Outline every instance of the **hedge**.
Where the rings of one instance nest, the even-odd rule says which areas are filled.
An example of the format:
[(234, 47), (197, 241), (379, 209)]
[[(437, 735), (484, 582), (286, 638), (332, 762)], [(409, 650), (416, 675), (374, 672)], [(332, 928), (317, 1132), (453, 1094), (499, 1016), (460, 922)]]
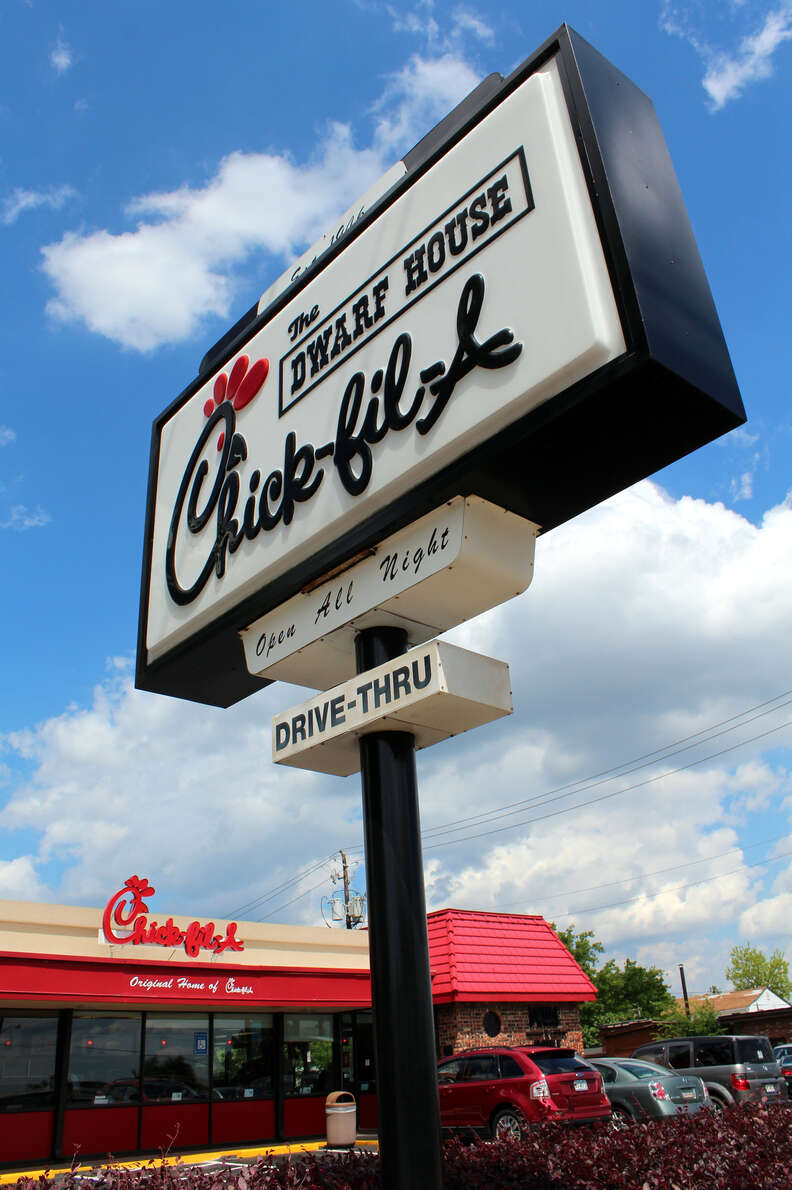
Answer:
[[(443, 1147), (444, 1190), (666, 1190), (790, 1190), (792, 1180), (792, 1105), (751, 1104), (716, 1114), (710, 1112), (653, 1123), (641, 1123), (616, 1132), (605, 1124), (586, 1129), (547, 1125), (522, 1140), (481, 1141), (466, 1138), (453, 1140)], [(157, 1160), (131, 1171), (111, 1163), (93, 1172), (89, 1181), (77, 1170), (18, 1179), (17, 1190), (100, 1190), (380, 1190), (382, 1184), (377, 1154), (358, 1150), (346, 1154), (304, 1153), (284, 1159), (267, 1154), (243, 1169), (217, 1166), (210, 1168)]]

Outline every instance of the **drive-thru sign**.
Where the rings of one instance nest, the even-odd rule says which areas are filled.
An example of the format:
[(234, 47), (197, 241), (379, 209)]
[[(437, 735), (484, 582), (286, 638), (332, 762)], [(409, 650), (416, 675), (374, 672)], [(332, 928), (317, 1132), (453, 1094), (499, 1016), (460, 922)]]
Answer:
[(507, 667), (427, 639), (525, 589), (532, 575), (534, 539), (562, 522), (745, 421), (744, 411), (712, 298), (654, 109), (646, 96), (566, 25), (507, 79), (493, 75), (414, 149), (313, 249), (207, 354), (195, 379), (153, 425), (136, 677), (138, 687), (224, 707), (281, 677), (322, 691), (273, 722), (274, 759), (341, 774), (361, 765), (383, 1178), (387, 1190), (440, 1187), (439, 1126), (414, 748), (510, 711)]

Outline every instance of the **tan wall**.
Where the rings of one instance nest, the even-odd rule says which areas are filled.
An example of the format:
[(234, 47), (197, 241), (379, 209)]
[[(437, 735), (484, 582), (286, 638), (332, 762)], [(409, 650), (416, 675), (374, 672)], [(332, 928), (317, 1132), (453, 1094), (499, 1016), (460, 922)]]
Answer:
[[(191, 960), (182, 946), (174, 950), (158, 945), (113, 945), (99, 939), (103, 909), (0, 900), (0, 952), (7, 952), (124, 960), (132, 958), (149, 962), (205, 963), (211, 960), (211, 952), (203, 949), (197, 958)], [(225, 950), (217, 959), (225, 965), (369, 970), (368, 932), (250, 922), (239, 922), (236, 935), (244, 944), (244, 951)], [(153, 911), (147, 915), (150, 922), (165, 923), (170, 915), (165, 911)], [(194, 918), (173, 915), (174, 924), (184, 931)], [(224, 935), (227, 922), (216, 921), (216, 933)], [(208, 919), (200, 917), (201, 925)]]

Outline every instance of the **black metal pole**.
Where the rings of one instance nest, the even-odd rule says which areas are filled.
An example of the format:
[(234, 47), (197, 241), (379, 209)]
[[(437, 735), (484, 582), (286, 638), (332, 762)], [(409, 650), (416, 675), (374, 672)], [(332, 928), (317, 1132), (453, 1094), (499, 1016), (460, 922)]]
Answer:
[[(360, 741), (370, 949), (382, 1179), (385, 1190), (442, 1190), (440, 1124), (420, 826), (413, 734), (406, 732), (382, 731), (363, 736)], [(360, 674), (405, 652), (408, 638), (402, 629), (383, 627), (363, 630), (356, 639), (357, 670)]]
[(691, 1014), (684, 969), (684, 965), (680, 964), (679, 969), (684, 1002), (686, 1015), (689, 1018)]

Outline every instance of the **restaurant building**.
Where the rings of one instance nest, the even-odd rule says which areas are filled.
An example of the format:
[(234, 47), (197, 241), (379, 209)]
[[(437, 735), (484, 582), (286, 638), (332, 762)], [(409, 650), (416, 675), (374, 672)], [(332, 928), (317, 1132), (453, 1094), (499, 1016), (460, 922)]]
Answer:
[[(54, 1160), (264, 1142), (324, 1134), (326, 1095), (344, 1088), (356, 1096), (360, 1128), (377, 1128), (376, 1083), (367, 932), (251, 922), (219, 924), (149, 913), (154, 888), (135, 875), (110, 898), (104, 910), (0, 900), (0, 1166), (17, 1166)], [(543, 918), (442, 909), (428, 918), (438, 1054), (452, 1053), (471, 1044), (541, 1041), (580, 1046), (578, 1004), (594, 998), (594, 988)]]

